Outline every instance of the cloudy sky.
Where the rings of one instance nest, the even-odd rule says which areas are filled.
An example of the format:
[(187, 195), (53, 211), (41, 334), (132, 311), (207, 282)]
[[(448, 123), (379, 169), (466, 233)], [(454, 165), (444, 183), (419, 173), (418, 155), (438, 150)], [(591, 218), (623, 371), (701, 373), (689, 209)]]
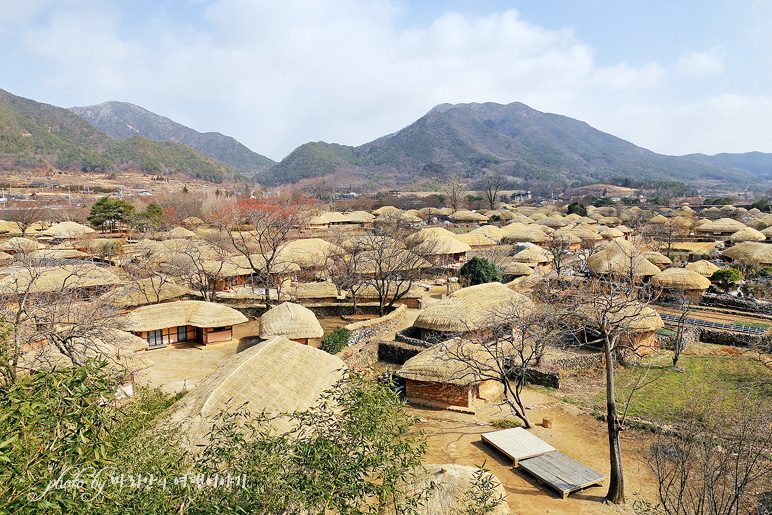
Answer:
[(118, 100), (134, 103), (200, 131), (217, 131), (234, 137), (255, 151), (278, 160), (302, 143), (315, 140), (358, 145), (405, 127), (438, 103), (522, 102), (538, 110), (571, 116), (651, 150), (667, 154), (772, 151), (772, 0), (651, 0), (642, 3), (613, 0), (370, 0), (0, 0), (0, 87), (18, 95), (64, 107)]

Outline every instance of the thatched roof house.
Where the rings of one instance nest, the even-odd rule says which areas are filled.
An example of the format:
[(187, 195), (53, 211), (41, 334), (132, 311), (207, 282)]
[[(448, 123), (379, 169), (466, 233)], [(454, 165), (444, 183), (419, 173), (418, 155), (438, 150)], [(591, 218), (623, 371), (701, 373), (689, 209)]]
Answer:
[(95, 232), (94, 229), (72, 221), (65, 221), (56, 224), (39, 233), (40, 236), (45, 236), (60, 240), (65, 239), (74, 239), (82, 237)]
[(466, 210), (459, 210), (450, 215), (450, 220), (456, 223), (467, 224), (484, 224), (488, 222), (488, 218), (484, 215), (474, 212)]
[(167, 237), (173, 239), (185, 239), (196, 238), (196, 233), (181, 226), (177, 226), (169, 231), (168, 230)]
[(88, 264), (42, 267), (34, 271), (24, 268), (18, 270), (0, 280), (0, 294), (13, 296), (28, 291), (33, 294), (49, 293), (59, 291), (78, 292), (81, 296), (86, 297), (106, 291), (117, 285), (122, 284), (122, 280), (107, 267), (100, 267)]
[(238, 311), (223, 305), (210, 302), (188, 300), (143, 306), (133, 311), (125, 317), (124, 328), (146, 340), (149, 348), (153, 349), (179, 343), (192, 342), (204, 345), (232, 340), (232, 326), (245, 322), (247, 318)]
[(311, 344), (317, 348), (324, 333), (324, 331), (313, 312), (303, 306), (289, 302), (285, 302), (277, 306), (273, 307), (262, 315), (260, 319), (260, 338), (266, 340), (278, 336), (284, 337), (301, 344)]
[(514, 311), (521, 312), (530, 312), (533, 308), (533, 303), (526, 297), (497, 282), (492, 282), (468, 287), (458, 290), (446, 298), (422, 311), (412, 326), (421, 329), (421, 337), (427, 341), (436, 340), (447, 335), (459, 334), (492, 329), (502, 324), (503, 318)]
[(36, 241), (21, 237), (13, 237), (1, 243), (0, 244), (0, 250), (10, 254), (28, 253), (37, 250), (45, 249), (46, 246)]
[[(330, 389), (342, 378), (346, 365), (342, 360), (323, 351), (278, 336), (237, 354), (224, 363), (186, 395), (174, 406), (170, 420), (172, 424), (179, 424), (184, 443), (192, 447), (206, 443), (206, 434), (212, 429), (213, 418), (221, 413), (236, 410), (246, 403), (246, 408), (253, 414), (264, 412), (270, 415), (279, 415), (307, 409), (315, 406), (324, 392)], [(281, 417), (271, 423), (272, 430), (282, 434), (292, 428), (290, 419)]]
[(703, 276), (708, 278), (712, 276), (714, 272), (721, 268), (709, 261), (704, 260), (700, 260), (695, 262), (689, 263), (685, 266), (686, 269), (693, 271)]
[(495, 241), (488, 237), (482, 234), (477, 234), (467, 233), (465, 234), (458, 234), (454, 236), (455, 239), (472, 247), (489, 247), (495, 245)]
[(151, 304), (155, 304), (177, 299), (189, 293), (187, 289), (180, 286), (169, 279), (155, 276), (127, 282), (126, 284), (105, 294), (104, 298), (110, 306), (122, 309)]
[(502, 241), (506, 243), (511, 243), (528, 242), (536, 244), (543, 243), (549, 240), (549, 237), (544, 230), (535, 226), (530, 226), (528, 227), (509, 232), (502, 238)]
[(722, 255), (736, 261), (757, 265), (772, 265), (772, 245), (766, 243), (752, 242), (744, 242), (733, 246), (723, 251)]
[(672, 260), (659, 252), (655, 251), (645, 251), (641, 254), (652, 263), (659, 266), (668, 266), (673, 264)]
[(532, 266), (548, 266), (552, 261), (552, 256), (545, 250), (535, 245), (523, 250), (514, 255), (511, 259), (513, 262), (522, 263)]
[(650, 307), (632, 301), (620, 304), (618, 309), (611, 311), (598, 311), (590, 302), (579, 310), (579, 317), (589, 329), (597, 328), (599, 323), (598, 316), (602, 315), (608, 318), (604, 322), (607, 322), (611, 328), (617, 331), (623, 345), (635, 349), (640, 353), (644, 353), (656, 347), (656, 340), (655, 331), (664, 328), (664, 322), (657, 312)]
[(664, 270), (652, 277), (651, 282), (653, 287), (662, 289), (675, 294), (682, 292), (686, 294), (694, 295), (698, 296), (710, 287), (711, 281), (702, 275), (694, 271), (683, 268), (672, 267)]
[(636, 277), (649, 277), (655, 275), (661, 270), (645, 258), (642, 252), (640, 252), (632, 244), (625, 240), (614, 240), (605, 244), (600, 251), (588, 258), (587, 263), (590, 270), (593, 274), (600, 275), (608, 275), (619, 274), (626, 275), (632, 273)]
[(495, 226), (489, 225), (485, 225), (474, 229), (466, 234), (481, 234), (495, 241), (500, 241), (504, 235), (504, 232), (499, 228)]
[(492, 378), (497, 377), (497, 366), (493, 355), (482, 348), (481, 344), (460, 338), (455, 338), (432, 346), (409, 359), (398, 371), (398, 375), (406, 380), (406, 397), (410, 403), (441, 407), (453, 406), (474, 410), (475, 399), (490, 400), (497, 400), (501, 397), (502, 384)]
[(759, 242), (764, 241), (768, 238), (766, 235), (759, 231), (750, 227), (747, 227), (732, 234), (728, 239), (733, 242), (757, 241)]

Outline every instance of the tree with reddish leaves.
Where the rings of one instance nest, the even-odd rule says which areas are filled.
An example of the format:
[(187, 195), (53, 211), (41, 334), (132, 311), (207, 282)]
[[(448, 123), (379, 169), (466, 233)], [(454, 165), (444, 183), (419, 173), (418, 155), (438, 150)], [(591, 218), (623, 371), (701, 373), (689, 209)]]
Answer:
[(283, 245), (290, 240), (292, 232), (301, 229), (306, 223), (307, 216), (303, 208), (305, 203), (295, 202), (283, 204), (269, 202), (263, 199), (249, 199), (223, 205), (213, 216), (216, 225), (223, 230), (240, 259), (240, 265), (252, 269), (258, 283), (264, 290), (266, 304), (271, 305), (272, 301), (271, 289), (275, 291), (276, 301), (279, 299), (283, 279), (292, 264), (285, 262), (280, 252)]

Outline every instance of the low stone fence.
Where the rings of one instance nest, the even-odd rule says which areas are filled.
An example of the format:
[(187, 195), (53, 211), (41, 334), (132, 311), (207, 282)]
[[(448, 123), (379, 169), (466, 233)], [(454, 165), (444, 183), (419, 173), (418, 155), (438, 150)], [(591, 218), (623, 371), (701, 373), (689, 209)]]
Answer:
[(706, 329), (700, 327), (699, 334), (699, 341), (705, 343), (745, 348), (750, 347), (754, 347), (760, 345), (765, 338), (757, 335), (751, 335)]
[(395, 341), (419, 347), (427, 348), (431, 347), (435, 343), (431, 342), (428, 342), (417, 337), (417, 335), (420, 331), (420, 329), (411, 326), (400, 331), (395, 334)]
[(700, 299), (700, 305), (705, 306), (724, 308), (768, 315), (772, 315), (772, 304), (767, 302), (758, 302), (750, 299), (746, 299), (725, 295), (707, 294), (703, 294)]
[(396, 309), (385, 316), (370, 320), (353, 323), (345, 326), (351, 333), (349, 340), (349, 346), (356, 346), (365, 344), (374, 339), (391, 332), (402, 320), (406, 314), (407, 306), (403, 305), (399, 305)]
[(604, 356), (602, 353), (598, 352), (599, 353), (578, 355), (560, 359), (549, 362), (550, 365), (562, 370), (578, 371), (585, 370), (591, 370), (601, 368), (604, 364)]

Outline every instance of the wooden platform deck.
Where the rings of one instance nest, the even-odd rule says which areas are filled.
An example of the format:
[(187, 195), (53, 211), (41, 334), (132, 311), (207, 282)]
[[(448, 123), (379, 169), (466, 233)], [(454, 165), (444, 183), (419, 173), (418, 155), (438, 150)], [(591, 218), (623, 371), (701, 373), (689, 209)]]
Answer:
[(520, 461), (556, 451), (556, 449), (539, 438), (520, 427), (481, 434), (481, 439), (491, 445), (512, 459), (516, 468)]
[(543, 482), (560, 492), (564, 500), (572, 492), (594, 485), (599, 485), (606, 477), (557, 451), (520, 461), (520, 467), (536, 477), (539, 482)]

